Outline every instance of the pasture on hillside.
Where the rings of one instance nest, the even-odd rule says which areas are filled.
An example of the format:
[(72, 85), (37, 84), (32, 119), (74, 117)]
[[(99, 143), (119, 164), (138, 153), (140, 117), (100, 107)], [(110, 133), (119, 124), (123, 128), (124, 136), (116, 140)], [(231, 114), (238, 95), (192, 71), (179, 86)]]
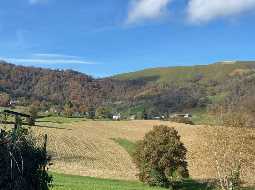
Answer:
[[(137, 180), (136, 174), (138, 172), (129, 154), (125, 149), (132, 150), (132, 144), (141, 139), (147, 132), (151, 130), (153, 126), (162, 124), (177, 129), (188, 151), (187, 157), (189, 170), (191, 178), (197, 180), (206, 180), (216, 178), (215, 159), (212, 151), (214, 147), (212, 143), (213, 137), (208, 138), (208, 134), (214, 134), (215, 127), (205, 126), (195, 126), (173, 123), (166, 121), (98, 121), (73, 119), (49, 118), (44, 118), (37, 122), (37, 126), (33, 131), (38, 135), (47, 133), (49, 137), (49, 143), (48, 148), (49, 152), (53, 157), (53, 165), (50, 170), (59, 173), (110, 179), (131, 180)], [(255, 149), (255, 129), (242, 129), (224, 128), (224, 133), (234, 135), (244, 134), (247, 140), (245, 145), (248, 151), (243, 156), (247, 165), (243, 165), (245, 180), (251, 184), (255, 184), (255, 171), (254, 167)]]

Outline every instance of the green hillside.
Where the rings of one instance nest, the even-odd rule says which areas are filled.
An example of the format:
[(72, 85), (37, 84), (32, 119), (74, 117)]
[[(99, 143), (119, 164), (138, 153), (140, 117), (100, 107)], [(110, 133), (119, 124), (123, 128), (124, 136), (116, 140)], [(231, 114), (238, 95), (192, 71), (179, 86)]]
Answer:
[(235, 62), (221, 62), (213, 64), (208, 65), (190, 66), (177, 67), (159, 68), (146, 69), (141, 71), (129, 73), (122, 74), (114, 76), (114, 78), (122, 80), (131, 80), (142, 79), (146, 80), (147, 79), (154, 82), (165, 83), (180, 81), (184, 81), (191, 80), (201, 77), (202, 80), (207, 81), (212, 80), (221, 81), (232, 75), (239, 74), (248, 73), (246, 72), (254, 71), (255, 67), (255, 62), (251, 61), (239, 61)]

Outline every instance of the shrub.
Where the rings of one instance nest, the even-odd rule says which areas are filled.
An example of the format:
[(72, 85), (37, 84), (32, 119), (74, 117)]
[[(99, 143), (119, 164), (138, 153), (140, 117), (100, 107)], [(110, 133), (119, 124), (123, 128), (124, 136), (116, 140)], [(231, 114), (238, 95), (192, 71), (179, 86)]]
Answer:
[(5, 93), (0, 93), (0, 106), (6, 107), (9, 106), (10, 98), (11, 97), (7, 94)]
[(50, 159), (46, 153), (45, 146), (38, 146), (36, 140), (29, 134), (28, 130), (21, 128), (11, 130), (10, 132), (1, 131), (0, 136), (0, 184), (1, 190), (48, 190), (51, 182), (52, 178), (47, 172), (46, 167)]
[(34, 121), (36, 118), (37, 118), (39, 110), (39, 106), (35, 105), (37, 104), (32, 104), (29, 108), (29, 110), (28, 111)]
[(112, 116), (111, 109), (109, 108), (104, 107), (100, 107), (98, 108), (97, 108), (95, 113), (95, 117), (99, 119), (107, 119), (112, 118)]
[(152, 186), (173, 187), (175, 183), (189, 176), (187, 167), (186, 156), (187, 151), (183, 144), (180, 140), (178, 133), (174, 128), (170, 128), (166, 126), (161, 125), (159, 126), (154, 126), (153, 130), (146, 134), (144, 139), (138, 143), (137, 148), (133, 156), (136, 163), (139, 169), (139, 178), (142, 182), (147, 183)]

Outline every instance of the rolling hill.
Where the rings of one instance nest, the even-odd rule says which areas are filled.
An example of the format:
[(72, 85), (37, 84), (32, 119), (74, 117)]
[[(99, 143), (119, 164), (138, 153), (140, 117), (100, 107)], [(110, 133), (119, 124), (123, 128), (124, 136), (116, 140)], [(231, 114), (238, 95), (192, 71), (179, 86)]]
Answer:
[[(120, 112), (127, 116), (135, 114), (140, 118), (145, 112), (150, 115), (167, 114), (173, 112), (180, 112), (186, 109), (201, 108), (205, 107), (217, 100), (222, 100), (232, 91), (240, 86), (244, 87), (248, 80), (255, 82), (255, 62), (249, 61), (220, 62), (208, 65), (191, 66), (183, 67), (153, 68), (135, 72), (122, 74), (110, 77), (98, 79), (76, 71), (68, 70), (55, 70), (18, 66), (1, 61), (0, 64), (0, 96), (7, 100), (16, 99), (24, 105), (28, 105), (35, 101), (42, 103), (46, 111), (52, 107), (58, 107), (59, 111), (63, 110), (66, 104), (71, 105), (73, 112), (77, 112), (84, 113), (90, 107), (96, 109), (99, 107), (108, 107), (114, 112)], [(250, 90), (247, 86), (246, 90)]]
[(130, 73), (126, 73), (114, 76), (113, 78), (121, 81), (134, 80), (142, 80), (146, 81), (146, 84), (141, 91), (136, 94), (137, 101), (137, 105), (143, 105), (146, 99), (147, 109), (153, 107), (153, 109), (160, 113), (182, 111), (186, 109), (200, 108), (206, 107), (209, 105), (220, 102), (228, 97), (233, 96), (233, 92), (239, 91), (240, 95), (245, 96), (252, 93), (255, 79), (255, 61), (225, 61), (207, 65), (200, 65), (196, 66), (157, 68), (147, 69), (140, 71)]
[(190, 80), (200, 79), (203, 81), (207, 81), (214, 80), (220, 82), (227, 79), (231, 76), (235, 75), (240, 75), (255, 71), (255, 61), (233, 61), (225, 62), (220, 62), (208, 65), (186, 66), (159, 68), (146, 69), (138, 72), (126, 73), (114, 76), (113, 78), (121, 80), (130, 80), (147, 79), (153, 82), (160, 83), (169, 83), (181, 81), (184, 82)]
[(10, 99), (18, 99), (21, 104), (31, 104), (31, 101), (47, 102), (53, 105), (64, 106), (65, 103), (70, 102), (79, 112), (79, 108), (84, 106), (86, 107), (93, 106), (97, 107), (103, 104), (107, 104), (109, 102), (117, 101), (120, 97), (125, 96), (126, 91), (128, 91), (130, 96), (138, 87), (144, 84), (133, 82), (123, 82), (109, 78), (101, 79), (95, 79), (85, 74), (76, 71), (68, 70), (54, 70), (20, 66), (13, 65), (2, 61), (0, 64), (0, 92), (4, 93), (10, 96)]

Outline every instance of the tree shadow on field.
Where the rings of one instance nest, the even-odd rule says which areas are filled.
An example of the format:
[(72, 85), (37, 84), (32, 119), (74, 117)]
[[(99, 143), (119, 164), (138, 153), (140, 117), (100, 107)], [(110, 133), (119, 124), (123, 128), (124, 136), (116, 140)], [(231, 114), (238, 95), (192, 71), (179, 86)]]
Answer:
[(63, 124), (67, 122), (59, 121), (46, 120), (44, 121), (38, 121), (41, 123), (50, 123), (59, 124)]
[(213, 185), (211, 184), (213, 183), (205, 182), (196, 181), (189, 179), (191, 180), (187, 180), (183, 181), (176, 185), (176, 189), (181, 190), (213, 190), (215, 189)]
[(39, 120), (40, 123), (60, 123), (56, 121), (46, 120), (42, 120), (44, 121)]
[[(64, 118), (66, 119), (65, 121), (57, 120), (47, 120), (39, 121), (37, 122), (44, 123), (50, 123), (61, 124), (76, 123), (83, 121), (87, 121), (87, 119), (83, 118), (74, 117), (70, 117), (68, 118)], [(78, 120), (71, 120), (73, 119), (80, 119)]]
[(35, 125), (35, 127), (44, 128), (53, 129), (66, 130), (71, 130), (73, 129), (69, 129), (61, 127), (56, 127), (41, 125)]

